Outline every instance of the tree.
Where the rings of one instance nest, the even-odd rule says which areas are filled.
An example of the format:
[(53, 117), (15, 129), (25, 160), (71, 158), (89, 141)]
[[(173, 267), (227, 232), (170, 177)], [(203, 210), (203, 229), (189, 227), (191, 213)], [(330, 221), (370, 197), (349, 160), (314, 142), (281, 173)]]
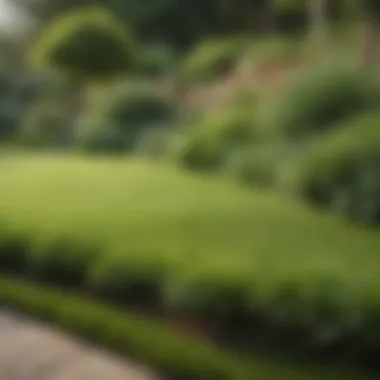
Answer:
[(360, 54), (361, 64), (368, 66), (372, 66), (376, 62), (378, 58), (379, 48), (379, 26), (380, 8), (380, 4), (379, 0), (362, 0), (361, 5), (362, 12), (363, 16), (361, 33)]
[(327, 0), (308, 0), (309, 17), (310, 23), (311, 35), (312, 37), (318, 45), (325, 43), (326, 41), (328, 29), (328, 7)]
[(132, 69), (134, 64), (134, 48), (132, 38), (122, 23), (106, 10), (95, 7), (69, 12), (46, 26), (31, 51), (31, 60), (34, 67), (47, 71), (51, 71), (66, 80), (73, 85), (74, 92), (73, 97), (73, 114), (81, 113), (86, 101), (86, 85), (91, 83), (108, 81)]

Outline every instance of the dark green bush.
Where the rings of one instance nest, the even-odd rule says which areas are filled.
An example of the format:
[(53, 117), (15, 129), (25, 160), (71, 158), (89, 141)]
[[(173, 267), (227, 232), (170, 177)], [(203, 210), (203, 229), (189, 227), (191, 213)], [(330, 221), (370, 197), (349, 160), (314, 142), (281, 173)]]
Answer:
[(319, 203), (328, 205), (336, 211), (352, 218), (370, 222), (379, 221), (380, 212), (380, 116), (377, 112), (358, 117), (342, 126), (340, 130), (329, 133), (316, 141), (307, 154), (301, 157), (296, 164), (294, 174), (296, 188), (308, 199)]
[(95, 120), (96, 127), (90, 123), (90, 126), (84, 126), (84, 130), (90, 134), (90, 140), (96, 142), (95, 147), (99, 144), (112, 149), (130, 149), (135, 148), (139, 137), (145, 131), (158, 128), (167, 127), (173, 124), (177, 116), (176, 103), (168, 98), (155, 87), (144, 82), (136, 82), (124, 84), (115, 89), (107, 99), (103, 105), (93, 112), (90, 111), (90, 115), (89, 120)]
[(26, 273), (28, 265), (28, 257), (30, 249), (30, 242), (25, 233), (18, 233), (14, 231), (1, 223), (0, 228), (0, 267), (4, 270), (8, 271), (12, 273)]
[(74, 244), (67, 238), (61, 238), (46, 242), (33, 246), (33, 253), (29, 255), (28, 267), (29, 273), (38, 279), (56, 284), (79, 287), (85, 285), (90, 266), (96, 259), (96, 249), (79, 243)]
[(144, 258), (143, 253), (141, 256), (131, 257), (124, 260), (120, 257), (108, 258), (105, 260), (101, 260), (91, 267), (88, 278), (88, 286), (97, 294), (110, 299), (127, 304), (133, 304), (144, 305), (148, 308), (154, 308), (161, 307), (163, 303), (162, 298), (162, 289), (168, 270), (165, 264), (162, 260), (155, 263)]
[(77, 9), (64, 14), (52, 23), (36, 42), (32, 50), (32, 63), (38, 68), (56, 70), (67, 75), (72, 79), (81, 81), (102, 79), (121, 74), (131, 69), (134, 63), (134, 45), (129, 31), (125, 29), (125, 25), (105, 8), (97, 7), (88, 7), (81, 9)]
[(192, 51), (185, 58), (180, 69), (180, 76), (183, 81), (187, 83), (196, 82), (208, 81), (216, 79), (228, 73), (234, 66), (244, 50), (247, 41), (242, 38), (232, 38), (228, 40), (209, 40), (202, 42)]
[(249, 110), (244, 112), (240, 107), (222, 112), (217, 112), (207, 116), (197, 124), (188, 128), (184, 133), (182, 144), (178, 150), (176, 159), (182, 164), (189, 168), (198, 169), (214, 169), (220, 167), (234, 150), (246, 145), (256, 139), (256, 132), (254, 126), (254, 120), (253, 113)]
[(312, 70), (299, 76), (284, 89), (273, 103), (269, 104), (265, 112), (267, 126), (273, 132), (281, 136), (300, 137), (307, 137), (334, 127), (337, 122), (346, 120), (364, 111), (377, 108), (380, 103), (380, 86), (378, 80), (370, 73), (361, 71), (352, 65), (339, 65), (335, 64)]

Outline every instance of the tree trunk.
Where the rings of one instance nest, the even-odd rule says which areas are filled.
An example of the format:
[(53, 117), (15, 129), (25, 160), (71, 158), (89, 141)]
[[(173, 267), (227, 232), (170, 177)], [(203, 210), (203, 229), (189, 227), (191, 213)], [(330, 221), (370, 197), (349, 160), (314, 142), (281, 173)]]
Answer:
[(323, 46), (327, 42), (328, 32), (328, 5), (327, 0), (309, 0), (309, 18), (311, 34), (312, 41), (318, 46)]
[(362, 26), (360, 29), (359, 54), (359, 63), (366, 67), (372, 67), (377, 61), (379, 50), (379, 35), (377, 23), (372, 18), (368, 18), (362, 22)]

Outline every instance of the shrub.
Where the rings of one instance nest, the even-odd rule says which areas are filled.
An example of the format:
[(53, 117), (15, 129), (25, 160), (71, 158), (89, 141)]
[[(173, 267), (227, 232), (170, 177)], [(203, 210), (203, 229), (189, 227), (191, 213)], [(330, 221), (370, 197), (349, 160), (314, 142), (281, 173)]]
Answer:
[(379, 130), (380, 118), (379, 113), (369, 113), (361, 116), (345, 124), (343, 129), (329, 133), (316, 141), (308, 153), (300, 158), (296, 164), (294, 175), (296, 188), (307, 198), (318, 203), (328, 204), (337, 211), (354, 218), (366, 221), (378, 221), (380, 217), (380, 134)]
[(197, 169), (213, 169), (221, 166), (232, 151), (251, 142), (255, 139), (254, 118), (250, 110), (243, 111), (240, 107), (222, 112), (217, 112), (207, 116), (196, 125), (188, 129), (185, 133), (181, 147), (177, 150), (177, 160), (187, 167)]
[(75, 127), (76, 128), (75, 137), (75, 146), (83, 151), (97, 153), (117, 153), (124, 152), (127, 146), (125, 134), (115, 126), (101, 119), (95, 120), (92, 118), (84, 118), (79, 121)]
[(24, 145), (37, 146), (51, 146), (64, 145), (67, 139), (70, 139), (70, 131), (66, 122), (62, 103), (61, 105), (50, 101), (42, 101), (33, 105), (26, 114), (25, 118), (22, 123), (17, 137), (19, 142)]
[(157, 89), (153, 86), (145, 83), (136, 82), (123, 85), (116, 89), (107, 99), (101, 108), (98, 112), (100, 118), (106, 121), (116, 129), (120, 134), (124, 135), (125, 146), (130, 148), (134, 147), (138, 136), (145, 131), (150, 129), (166, 127), (174, 122), (176, 115), (176, 106), (173, 101), (167, 98)]
[(236, 178), (248, 184), (264, 186), (272, 186), (277, 184), (282, 167), (298, 153), (299, 148), (296, 144), (288, 143), (269, 143), (252, 146), (236, 152), (229, 158), (226, 168), (226, 172)]
[(185, 58), (180, 69), (180, 77), (186, 82), (198, 82), (214, 80), (224, 75), (233, 68), (237, 60), (244, 50), (246, 43), (244, 39), (231, 38), (230, 40), (208, 40), (201, 43), (192, 51)]
[(334, 65), (317, 69), (306, 73), (296, 79), (284, 89), (273, 104), (269, 104), (267, 117), (268, 127), (276, 134), (294, 137), (303, 137), (324, 131), (335, 126), (337, 122), (345, 120), (366, 110), (378, 107), (380, 91), (379, 82), (370, 74), (349, 66)]
[(168, 48), (164, 46), (156, 45), (150, 45), (141, 47), (137, 56), (136, 71), (137, 73), (142, 75), (151, 77), (155, 77), (169, 73), (175, 66), (175, 57), (174, 53)]
[(32, 51), (32, 63), (39, 68), (57, 70), (66, 74), (73, 79), (82, 81), (107, 78), (125, 72), (133, 66), (134, 58), (134, 49), (132, 39), (124, 24), (112, 15), (108, 10), (97, 7), (86, 8), (68, 12), (48, 26), (46, 30), (37, 41)]
[(90, 265), (97, 257), (95, 248), (77, 242), (73, 243), (70, 239), (61, 237), (48, 240), (33, 246), (32, 251), (29, 255), (28, 266), (28, 272), (36, 278), (55, 284), (73, 287), (85, 286)]
[(149, 130), (142, 134), (138, 142), (137, 149), (138, 153), (144, 156), (149, 157), (154, 159), (158, 158), (162, 158), (169, 157), (175, 148), (175, 140), (177, 136), (174, 131), (170, 129), (163, 129), (157, 129)]

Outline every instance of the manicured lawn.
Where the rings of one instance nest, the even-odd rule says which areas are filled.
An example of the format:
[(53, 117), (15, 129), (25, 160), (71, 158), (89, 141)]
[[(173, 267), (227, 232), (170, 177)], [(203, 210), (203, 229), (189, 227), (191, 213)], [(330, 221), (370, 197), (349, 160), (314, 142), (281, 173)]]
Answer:
[(269, 283), (272, 276), (284, 273), (302, 273), (306, 276), (320, 272), (335, 276), (342, 280), (361, 286), (367, 283), (379, 284), (378, 269), (380, 262), (380, 232), (373, 230), (360, 229), (322, 215), (318, 215), (293, 201), (286, 201), (272, 194), (242, 188), (219, 179), (203, 176), (190, 175), (175, 169), (156, 164), (118, 159), (88, 159), (47, 156), (43, 157), (26, 156), (18, 158), (7, 157), (0, 160), (0, 219), (20, 229), (26, 229), (41, 238), (57, 234), (93, 243), (104, 253), (107, 260), (132, 257), (151, 262), (162, 260), (176, 266), (179, 271), (194, 273), (199, 269), (244, 274), (266, 278)]
[(205, 309), (213, 322), (240, 308), (239, 301), (243, 302), (245, 313), (255, 308), (272, 324), (289, 324), (303, 326), (312, 333), (308, 344), (323, 350), (347, 336), (350, 340), (349, 352), (358, 350), (359, 355), (380, 346), (380, 280), (378, 275), (380, 260), (380, 235), (378, 231), (357, 227), (314, 211), (298, 203), (267, 192), (245, 188), (221, 178), (191, 174), (162, 164), (129, 159), (82, 158), (73, 156), (33, 155), (5, 156), (0, 160), (0, 223), (0, 247), (0, 265), (11, 263), (19, 271), (47, 275), (63, 284), (73, 270), (81, 286), (92, 287), (97, 292), (109, 295), (122, 294), (124, 300), (143, 288), (165, 305), (174, 305), (203, 314)]

